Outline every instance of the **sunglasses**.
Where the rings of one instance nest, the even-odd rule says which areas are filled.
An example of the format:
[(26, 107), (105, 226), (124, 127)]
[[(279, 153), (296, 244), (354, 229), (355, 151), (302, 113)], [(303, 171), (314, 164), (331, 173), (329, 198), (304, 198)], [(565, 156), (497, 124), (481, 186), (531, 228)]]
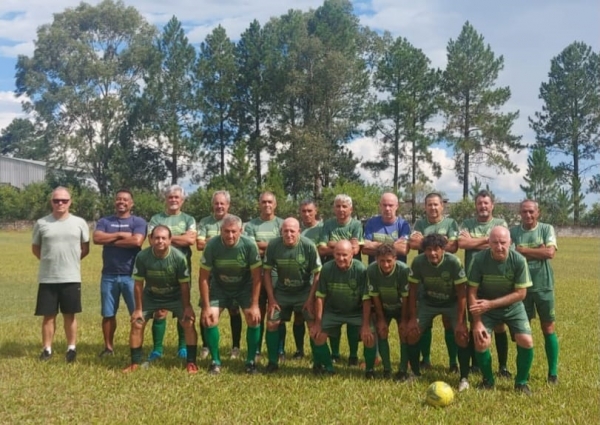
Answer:
[(70, 199), (52, 199), (52, 202), (55, 204), (66, 204), (70, 202)]

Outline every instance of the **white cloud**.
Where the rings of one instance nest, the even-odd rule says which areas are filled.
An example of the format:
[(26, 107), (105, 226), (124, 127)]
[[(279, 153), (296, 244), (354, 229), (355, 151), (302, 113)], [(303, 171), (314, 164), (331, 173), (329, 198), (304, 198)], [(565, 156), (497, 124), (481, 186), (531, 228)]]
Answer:
[(21, 108), (21, 100), (16, 98), (13, 92), (7, 91), (0, 91), (0, 129), (4, 128), (14, 119), (21, 116), (25, 116)]

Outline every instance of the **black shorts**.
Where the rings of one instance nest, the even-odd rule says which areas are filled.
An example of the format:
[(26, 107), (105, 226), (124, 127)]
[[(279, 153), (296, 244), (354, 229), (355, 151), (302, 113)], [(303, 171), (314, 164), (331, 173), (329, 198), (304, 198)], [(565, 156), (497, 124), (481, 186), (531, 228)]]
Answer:
[(69, 283), (58, 283), (48, 284), (40, 283), (38, 288), (37, 301), (35, 312), (35, 316), (52, 316), (57, 315), (60, 307), (60, 313), (67, 314), (74, 314), (82, 311), (81, 300), (81, 282), (71, 282)]

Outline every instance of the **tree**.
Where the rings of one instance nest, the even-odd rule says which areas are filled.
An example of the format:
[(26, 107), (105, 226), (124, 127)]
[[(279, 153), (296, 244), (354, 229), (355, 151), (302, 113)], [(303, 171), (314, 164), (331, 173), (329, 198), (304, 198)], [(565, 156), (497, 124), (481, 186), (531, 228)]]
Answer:
[(43, 135), (38, 134), (34, 125), (29, 119), (19, 118), (15, 118), (8, 126), (3, 129), (0, 135), (0, 154), (4, 155), (8, 155), (24, 159), (28, 159), (45, 161), (49, 154), (49, 146)]
[[(583, 177), (588, 170), (597, 165), (596, 156), (600, 151), (600, 55), (592, 51), (591, 47), (581, 42), (574, 42), (568, 46), (557, 56), (552, 59), (548, 81), (541, 84), (539, 98), (543, 101), (542, 110), (529, 119), (531, 127), (536, 132), (536, 143), (553, 154), (559, 154), (569, 158), (558, 165), (557, 170), (569, 183), (573, 197), (573, 216), (574, 224), (579, 224), (582, 208), (583, 197), (581, 191)], [(587, 167), (584, 161), (592, 161)]]
[(548, 159), (547, 154), (545, 149), (538, 147), (534, 147), (530, 152), (527, 162), (528, 168), (524, 179), (528, 186), (520, 185), (520, 189), (524, 191), (526, 198), (537, 201), (542, 207), (547, 205), (555, 200), (559, 187), (557, 183), (557, 177)]
[(140, 91), (140, 84), (145, 71), (143, 64), (150, 50), (155, 31), (133, 7), (126, 7), (123, 3), (105, 0), (95, 6), (82, 3), (74, 9), (67, 9), (62, 13), (55, 14), (53, 22), (38, 28), (33, 57), (19, 56), (16, 68), (16, 96), (27, 96), (24, 105), (25, 110), (34, 114), (36, 125), (43, 129), (46, 140), (51, 141), (52, 161), (86, 169), (95, 181), (101, 194), (106, 195), (111, 189), (110, 177), (112, 156), (127, 124), (131, 104)]
[(197, 78), (201, 86), (198, 94), (198, 98), (202, 113), (202, 143), (205, 149), (202, 161), (205, 167), (205, 178), (218, 174), (224, 177), (226, 164), (225, 157), (226, 153), (233, 143), (235, 131), (233, 98), (235, 94), (237, 74), (234, 51), (235, 46), (228, 37), (224, 28), (219, 25), (211, 32), (201, 44), (196, 71)]
[(499, 172), (515, 172), (519, 169), (509, 158), (509, 153), (518, 152), (524, 147), (520, 144), (521, 137), (511, 134), (512, 126), (519, 112), (503, 113), (499, 111), (511, 96), (509, 87), (494, 88), (499, 72), (503, 69), (504, 61), (502, 56), (496, 58), (489, 45), (485, 46), (483, 36), (479, 34), (470, 23), (466, 21), (457, 40), (450, 40), (447, 47), (448, 64), (443, 74), (441, 107), (445, 117), (445, 126), (442, 136), (454, 150), (455, 167), (458, 179), (463, 183), (463, 198), (468, 197), (469, 181), (470, 175), (478, 171), (478, 166), (483, 165), (493, 168)]
[(146, 110), (145, 118), (142, 124), (148, 136), (153, 137), (170, 176), (171, 184), (177, 184), (181, 177), (189, 171), (193, 162), (197, 158), (200, 143), (199, 124), (199, 115), (194, 77), (194, 69), (196, 62), (196, 51), (189, 42), (180, 23), (176, 17), (172, 17), (155, 43), (155, 60), (151, 63), (141, 104)]

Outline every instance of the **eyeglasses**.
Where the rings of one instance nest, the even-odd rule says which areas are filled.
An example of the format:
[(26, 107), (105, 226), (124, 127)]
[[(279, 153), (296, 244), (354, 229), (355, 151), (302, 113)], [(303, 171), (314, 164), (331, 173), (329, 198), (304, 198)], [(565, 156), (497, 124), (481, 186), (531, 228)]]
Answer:
[(69, 203), (70, 199), (52, 199), (52, 202), (55, 204), (65, 204)]

